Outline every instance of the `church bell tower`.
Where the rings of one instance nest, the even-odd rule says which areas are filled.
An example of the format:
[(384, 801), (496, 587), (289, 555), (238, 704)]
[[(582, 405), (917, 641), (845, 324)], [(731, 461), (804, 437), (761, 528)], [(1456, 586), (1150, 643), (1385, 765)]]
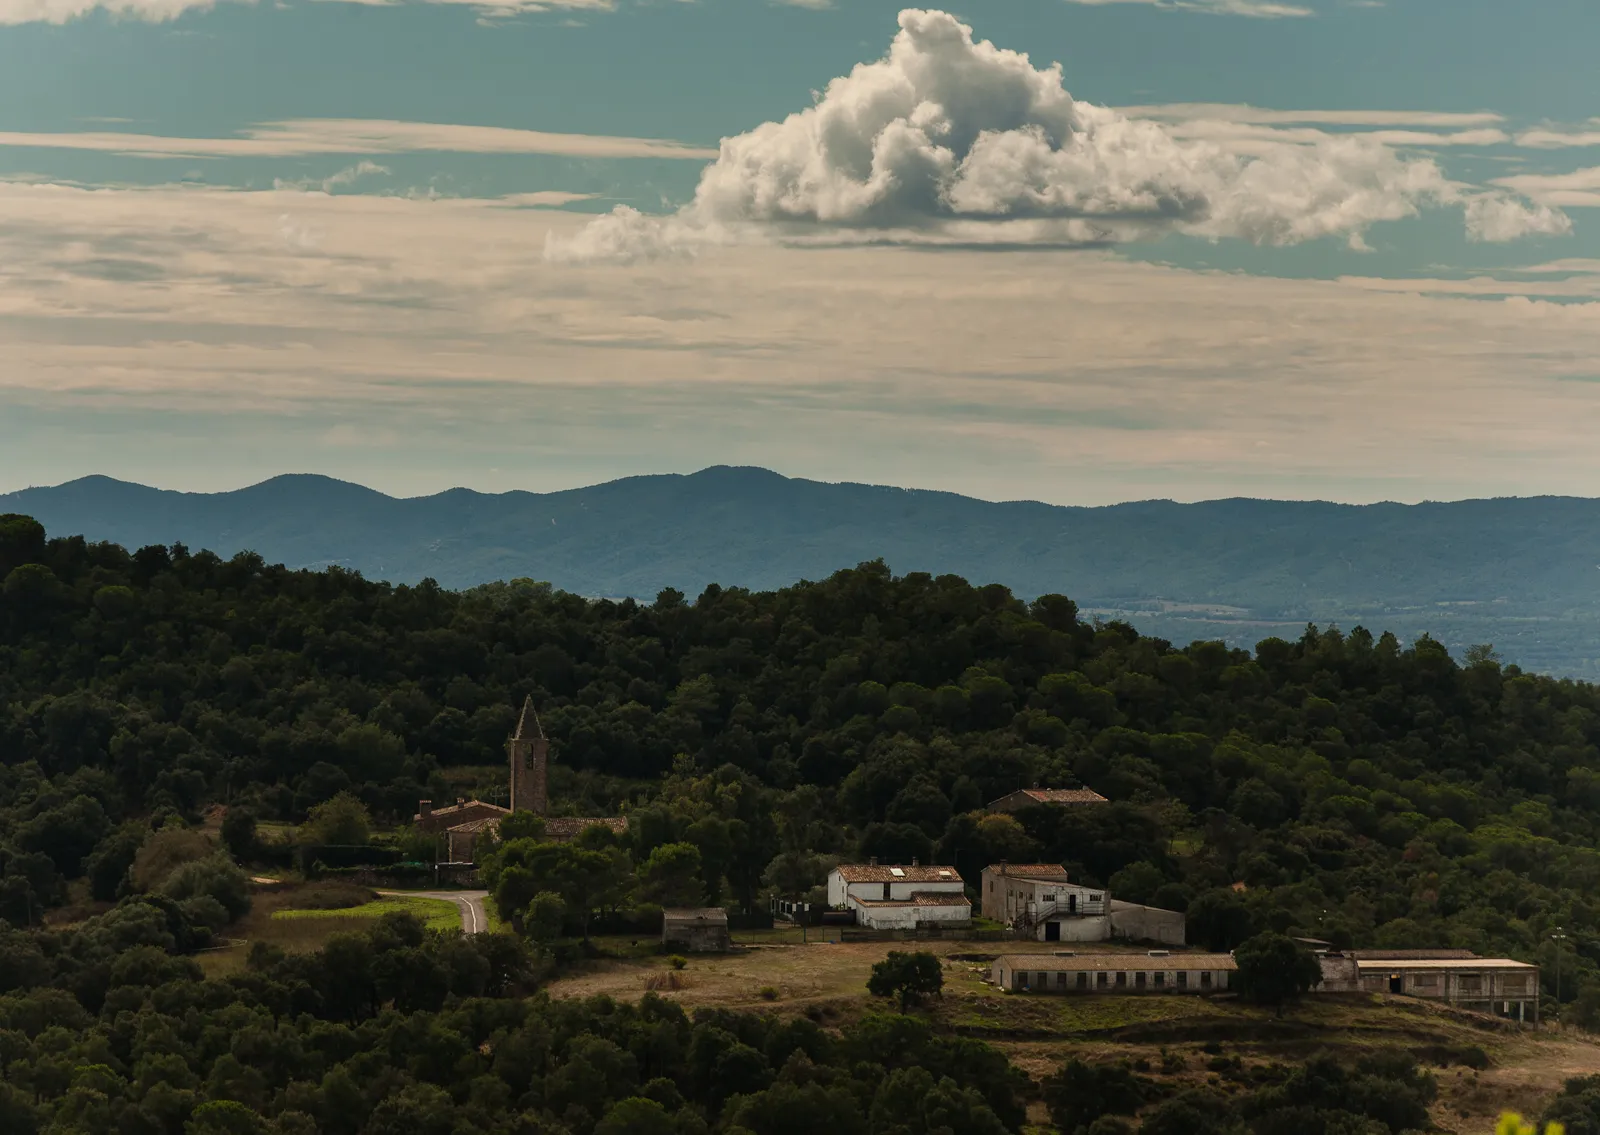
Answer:
[(510, 798), (512, 811), (530, 811), (542, 816), (547, 813), (548, 802), (547, 789), (548, 742), (536, 712), (532, 707), (531, 694), (525, 702), (514, 734), (508, 741), (510, 772)]

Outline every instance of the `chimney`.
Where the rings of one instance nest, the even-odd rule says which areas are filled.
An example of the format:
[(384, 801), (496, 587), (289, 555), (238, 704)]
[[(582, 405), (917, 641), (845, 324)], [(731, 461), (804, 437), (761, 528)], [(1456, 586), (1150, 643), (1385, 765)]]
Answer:
[(869, 865), (874, 867), (878, 865), (878, 859), (874, 856), (869, 859)]
[(912, 867), (916, 867), (920, 866), (919, 858), (913, 857), (911, 863)]
[(432, 802), (428, 799), (419, 800), (418, 809), (419, 816), (425, 819), (431, 815), (432, 809)]
[(456, 804), (458, 807), (464, 805), (466, 802), (466, 798), (457, 796), (456, 800)]

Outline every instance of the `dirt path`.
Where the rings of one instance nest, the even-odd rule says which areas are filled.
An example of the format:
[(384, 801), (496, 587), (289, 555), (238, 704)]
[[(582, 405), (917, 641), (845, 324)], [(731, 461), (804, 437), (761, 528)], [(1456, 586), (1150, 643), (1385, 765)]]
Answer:
[(488, 892), (479, 891), (378, 891), (380, 895), (438, 899), (455, 903), (460, 908), (463, 931), (468, 934), (483, 933), (489, 931), (489, 921), (483, 904)]

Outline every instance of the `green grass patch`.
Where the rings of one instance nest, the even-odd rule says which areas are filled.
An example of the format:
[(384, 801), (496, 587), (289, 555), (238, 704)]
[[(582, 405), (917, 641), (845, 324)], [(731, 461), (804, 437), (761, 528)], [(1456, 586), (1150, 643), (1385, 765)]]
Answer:
[(326, 919), (378, 918), (390, 913), (409, 913), (421, 919), (429, 930), (459, 930), (462, 924), (460, 908), (452, 901), (414, 896), (387, 896), (359, 906), (340, 909), (293, 909), (274, 911), (271, 917), (275, 921)]

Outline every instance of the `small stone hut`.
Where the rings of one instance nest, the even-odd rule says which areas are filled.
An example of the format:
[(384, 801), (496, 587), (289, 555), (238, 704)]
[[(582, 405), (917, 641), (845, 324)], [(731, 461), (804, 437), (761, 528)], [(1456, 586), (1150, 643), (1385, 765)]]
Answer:
[(726, 910), (718, 908), (701, 909), (667, 909), (663, 911), (662, 943), (665, 947), (696, 953), (727, 952), (732, 947)]

